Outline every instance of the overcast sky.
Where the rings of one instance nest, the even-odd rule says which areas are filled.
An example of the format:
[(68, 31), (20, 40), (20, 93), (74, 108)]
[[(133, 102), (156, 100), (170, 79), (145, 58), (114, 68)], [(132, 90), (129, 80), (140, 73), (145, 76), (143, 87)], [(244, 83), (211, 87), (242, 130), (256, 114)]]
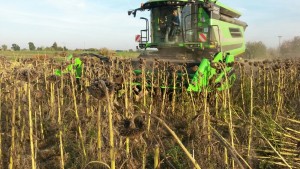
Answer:
[[(5, 44), (10, 48), (12, 43), (16, 43), (22, 48), (28, 48), (28, 42), (33, 42), (37, 47), (42, 46), (51, 46), (55, 41), (60, 46), (65, 46), (72, 49), (79, 48), (99, 48), (106, 47), (112, 49), (134, 49), (137, 44), (134, 41), (134, 37), (145, 25), (144, 21), (140, 20), (141, 13), (138, 14), (136, 18), (127, 15), (128, 9), (133, 9), (139, 7), (141, 3), (146, 1), (138, 0), (0, 0), (0, 45)], [(243, 13), (241, 20), (247, 22), (249, 26), (246, 31), (246, 41), (262, 41), (269, 47), (278, 47), (278, 35), (283, 36), (282, 41), (290, 39), (296, 36), (300, 36), (300, 0), (221, 0), (219, 1)]]

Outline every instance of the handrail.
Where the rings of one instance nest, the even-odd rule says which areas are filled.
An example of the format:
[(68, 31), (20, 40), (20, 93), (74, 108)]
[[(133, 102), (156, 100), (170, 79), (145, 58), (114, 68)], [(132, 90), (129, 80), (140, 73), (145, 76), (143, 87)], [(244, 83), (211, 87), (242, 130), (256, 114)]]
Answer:
[[(146, 21), (146, 29), (142, 30), (141, 31), (141, 39), (140, 44), (144, 45), (145, 44), (149, 41), (149, 22), (147, 18), (141, 17), (139, 18), (142, 19)], [(143, 32), (146, 32), (146, 37), (145, 37), (143, 36)], [(143, 39), (145, 39), (146, 38), (146, 41), (143, 41)]]

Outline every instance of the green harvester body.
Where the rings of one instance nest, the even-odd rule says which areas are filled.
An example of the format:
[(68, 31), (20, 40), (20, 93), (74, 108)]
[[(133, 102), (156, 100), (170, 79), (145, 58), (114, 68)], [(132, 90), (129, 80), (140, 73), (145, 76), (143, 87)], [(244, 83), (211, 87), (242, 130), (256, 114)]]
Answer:
[[(235, 75), (232, 67), (235, 57), (245, 52), (245, 43), (244, 34), (247, 24), (237, 19), (242, 15), (237, 11), (224, 5), (218, 1), (208, 0), (149, 0), (136, 9), (128, 11), (128, 14), (136, 16), (137, 11), (150, 11), (150, 19), (140, 17), (146, 21), (146, 28), (140, 31), (139, 48), (143, 49), (152, 48), (158, 49), (160, 53), (169, 53), (172, 51), (178, 51), (178, 53), (192, 53), (194, 61), (199, 63), (197, 72), (193, 73), (193, 77), (188, 84), (188, 91), (200, 92), (204, 87), (213, 86), (209, 83), (213, 83), (217, 90), (222, 90), (230, 87), (235, 79)], [(173, 27), (174, 18), (174, 10), (179, 20), (179, 24)]]

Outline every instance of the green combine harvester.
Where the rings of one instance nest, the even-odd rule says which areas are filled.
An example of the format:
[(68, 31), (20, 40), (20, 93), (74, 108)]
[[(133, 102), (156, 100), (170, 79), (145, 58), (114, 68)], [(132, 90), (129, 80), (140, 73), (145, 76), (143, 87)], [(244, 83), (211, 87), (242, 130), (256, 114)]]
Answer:
[(150, 19), (141, 17), (146, 23), (146, 28), (141, 30), (140, 34), (135, 37), (138, 42), (141, 49), (154, 48), (158, 50), (153, 54), (144, 55), (139, 57), (151, 62), (154, 58), (176, 64), (187, 64), (187, 70), (196, 66), (198, 68), (194, 72), (190, 70), (191, 79), (188, 85), (188, 91), (200, 92), (203, 87), (213, 84), (218, 90), (223, 90), (231, 86), (236, 78), (233, 69), (233, 65), (235, 57), (245, 52), (245, 45), (244, 32), (248, 24), (237, 19), (242, 15), (237, 11), (215, 0), (149, 0), (136, 9), (128, 11), (128, 15), (136, 16), (137, 12), (150, 11)]

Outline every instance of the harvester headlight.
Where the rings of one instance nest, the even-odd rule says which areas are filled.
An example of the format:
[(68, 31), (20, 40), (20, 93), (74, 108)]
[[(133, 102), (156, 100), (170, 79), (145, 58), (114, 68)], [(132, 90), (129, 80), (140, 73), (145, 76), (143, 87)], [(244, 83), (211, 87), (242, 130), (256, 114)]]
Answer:
[(211, 41), (210, 44), (210, 48), (216, 48), (217, 46), (217, 42), (213, 41)]

